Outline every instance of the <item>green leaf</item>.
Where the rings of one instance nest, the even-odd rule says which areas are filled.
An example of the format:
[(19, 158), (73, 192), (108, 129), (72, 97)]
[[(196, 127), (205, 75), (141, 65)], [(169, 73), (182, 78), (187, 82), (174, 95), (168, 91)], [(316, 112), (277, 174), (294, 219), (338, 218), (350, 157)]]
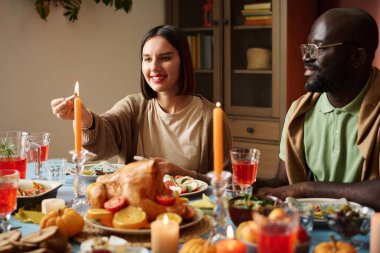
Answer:
[(8, 158), (14, 155), (15, 155), (15, 149), (14, 145), (9, 143), (6, 141), (0, 144), (0, 157), (4, 157)]
[(40, 17), (46, 21), (46, 19), (50, 12), (50, 0), (36, 0), (34, 6), (35, 4), (35, 8)]
[(132, 7), (132, 0), (125, 0), (123, 7), (124, 11), (127, 13), (131, 11)]
[(102, 1), (106, 6), (111, 5), (112, 7), (112, 1), (110, 0), (102, 0)]

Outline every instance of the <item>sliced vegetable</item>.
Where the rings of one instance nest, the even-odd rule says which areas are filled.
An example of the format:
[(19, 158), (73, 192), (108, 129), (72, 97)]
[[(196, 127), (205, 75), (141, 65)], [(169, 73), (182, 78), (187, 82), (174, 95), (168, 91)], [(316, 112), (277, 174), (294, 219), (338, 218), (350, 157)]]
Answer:
[(159, 204), (168, 206), (173, 205), (175, 201), (175, 197), (173, 195), (169, 195), (157, 194), (155, 197), (156, 200)]
[(119, 196), (115, 196), (104, 203), (104, 208), (113, 213), (115, 213), (127, 205), (126, 201), (123, 197)]

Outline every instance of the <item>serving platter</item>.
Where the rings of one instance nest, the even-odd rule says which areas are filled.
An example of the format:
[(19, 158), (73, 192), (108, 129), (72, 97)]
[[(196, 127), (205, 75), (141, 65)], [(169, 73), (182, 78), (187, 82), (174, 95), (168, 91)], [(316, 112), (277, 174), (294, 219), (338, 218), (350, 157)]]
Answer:
[[(148, 227), (148, 229), (124, 229), (116, 228), (105, 226), (101, 224), (97, 221), (91, 219), (87, 217), (87, 214), (84, 218), (85, 222), (101, 230), (114, 233), (128, 235), (149, 235), (151, 231)], [(203, 217), (203, 213), (200, 209), (196, 208), (193, 209), (197, 212), (194, 218), (188, 221), (185, 221), (180, 224), (180, 229), (184, 229), (190, 227), (191, 227), (197, 224), (201, 221)]]

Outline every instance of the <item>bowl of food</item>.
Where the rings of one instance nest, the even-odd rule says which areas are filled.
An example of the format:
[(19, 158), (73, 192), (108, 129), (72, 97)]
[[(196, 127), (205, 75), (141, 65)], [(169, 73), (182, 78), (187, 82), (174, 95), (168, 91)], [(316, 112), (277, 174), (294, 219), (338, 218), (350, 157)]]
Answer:
[(267, 214), (273, 209), (282, 205), (282, 201), (274, 196), (268, 196), (262, 197), (251, 195), (246, 195), (244, 196), (238, 196), (233, 198), (228, 201), (228, 208), (231, 219), (236, 226), (245, 221), (251, 220), (253, 219), (252, 212), (256, 211), (263, 214)]
[(17, 195), (17, 208), (23, 208), (26, 210), (32, 210), (41, 211), (41, 204), (42, 200), (49, 198), (56, 198), (58, 190), (62, 185), (62, 183), (58, 181), (34, 180), (20, 179), (19, 184)]
[(345, 204), (346, 205), (336, 206), (326, 209), (323, 213), (324, 218), (325, 218), (330, 229), (338, 233), (344, 239), (349, 240), (353, 236), (360, 233), (363, 234), (367, 234), (370, 229), (370, 219), (374, 212), (374, 209), (364, 206), (353, 206)]

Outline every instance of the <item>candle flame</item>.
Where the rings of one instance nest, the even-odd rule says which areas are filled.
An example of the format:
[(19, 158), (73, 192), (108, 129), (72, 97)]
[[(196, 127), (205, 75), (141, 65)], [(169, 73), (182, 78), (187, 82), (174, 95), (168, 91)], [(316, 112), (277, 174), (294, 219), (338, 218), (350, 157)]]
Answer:
[(80, 82), (76, 81), (74, 90), (74, 94), (77, 96), (79, 96), (79, 83)]
[(221, 103), (219, 102), (217, 102), (216, 105), (216, 107), (221, 107)]
[(165, 214), (163, 218), (163, 224), (168, 224), (169, 223), (169, 219), (167, 214)]
[(227, 238), (232, 239), (234, 239), (234, 233), (233, 229), (231, 225), (228, 225), (227, 228)]

